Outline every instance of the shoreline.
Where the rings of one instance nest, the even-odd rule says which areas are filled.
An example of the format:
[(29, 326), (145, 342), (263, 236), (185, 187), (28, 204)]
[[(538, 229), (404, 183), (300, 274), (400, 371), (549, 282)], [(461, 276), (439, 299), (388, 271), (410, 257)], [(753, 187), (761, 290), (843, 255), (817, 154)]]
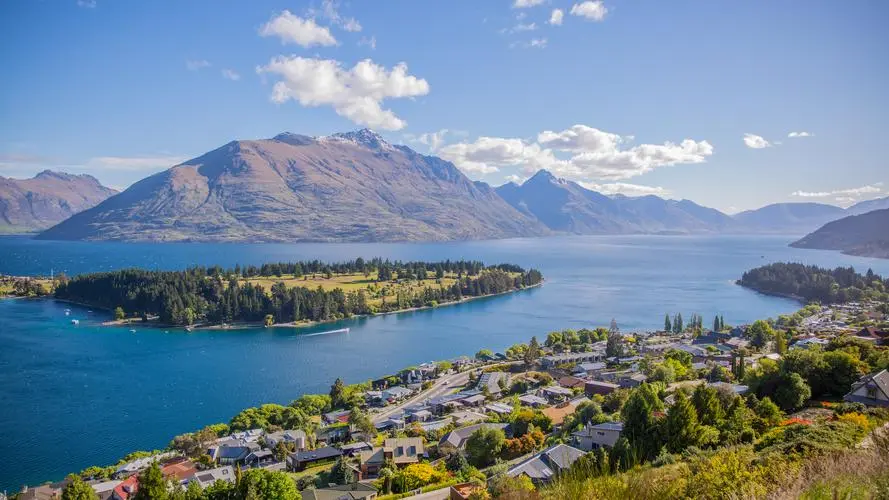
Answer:
[[(193, 333), (199, 331), (213, 331), (240, 330), (264, 328), (286, 328), (299, 329), (346, 321), (434, 309), (462, 304), (475, 300), (506, 295), (536, 288), (541, 286), (546, 282), (545, 278), (539, 283), (499, 293), (476, 296), (465, 297), (459, 300), (446, 302), (433, 306), (423, 306), (379, 313), (363, 314), (357, 314), (347, 318), (334, 319), (319, 321), (279, 323), (267, 326), (260, 322), (243, 322), (228, 324), (200, 324), (190, 325), (193, 331), (186, 333)], [(157, 329), (169, 329), (186, 330), (187, 326), (165, 324), (153, 319), (146, 321), (136, 318), (128, 318), (124, 320), (111, 320), (100, 322), (101, 327), (130, 327), (135, 325)], [(57, 301), (97, 310), (110, 311), (109, 309), (66, 299), (61, 299), (50, 296), (38, 297), (25, 297), (11, 296), (6, 298), (27, 298)]]

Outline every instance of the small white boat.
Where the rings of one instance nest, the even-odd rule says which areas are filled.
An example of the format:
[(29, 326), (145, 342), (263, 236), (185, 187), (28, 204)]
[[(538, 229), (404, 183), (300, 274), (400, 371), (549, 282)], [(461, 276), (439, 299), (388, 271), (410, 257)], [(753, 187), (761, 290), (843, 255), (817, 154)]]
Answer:
[(79, 320), (75, 319), (72, 319), (70, 324), (77, 325), (79, 324)]
[(191, 333), (192, 332), (194, 328), (192, 326), (188, 326), (184, 329), (189, 333)]
[(70, 315), (71, 311), (70, 309), (65, 309), (64, 313), (66, 316)]
[(137, 330), (133, 329), (128, 330), (131, 332), (129, 333), (136, 333), (136, 331)]

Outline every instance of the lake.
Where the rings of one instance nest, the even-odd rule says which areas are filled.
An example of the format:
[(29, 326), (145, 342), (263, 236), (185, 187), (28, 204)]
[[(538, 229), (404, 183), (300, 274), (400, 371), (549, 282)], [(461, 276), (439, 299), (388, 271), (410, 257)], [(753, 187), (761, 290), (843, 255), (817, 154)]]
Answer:
[[(316, 259), (334, 261), (373, 256), (409, 260), (478, 259), (490, 264), (505, 262), (541, 269), (547, 281), (541, 288), (434, 309), (323, 325), (308, 329), (261, 329), (187, 333), (135, 327), (137, 331), (96, 325), (108, 315), (47, 300), (0, 299), (0, 456), (6, 459), (0, 470), (0, 489), (17, 490), (23, 484), (59, 479), (86, 466), (112, 463), (131, 450), (163, 448), (174, 435), (228, 420), (242, 408), (267, 402), (286, 403), (306, 392), (326, 392), (336, 376), (350, 383), (378, 377), (421, 362), (470, 355), (485, 347), (497, 350), (556, 329), (607, 326), (613, 317), (624, 331), (661, 328), (665, 312), (702, 313), (706, 327), (719, 312), (730, 325), (794, 311), (799, 305), (787, 299), (763, 296), (732, 284), (746, 269), (770, 262), (788, 260), (828, 266), (844, 265), (889, 274), (889, 261), (844, 256), (839, 253), (788, 248), (788, 237), (603, 236), (418, 244), (148, 244), (37, 241), (22, 237), (0, 237), (0, 273), (18, 275), (90, 272), (136, 266), (153, 269), (178, 269), (197, 264), (229, 266), (277, 261)], [(349, 334), (305, 335), (347, 326)], [(69, 324), (72, 317), (82, 321), (76, 326)]]

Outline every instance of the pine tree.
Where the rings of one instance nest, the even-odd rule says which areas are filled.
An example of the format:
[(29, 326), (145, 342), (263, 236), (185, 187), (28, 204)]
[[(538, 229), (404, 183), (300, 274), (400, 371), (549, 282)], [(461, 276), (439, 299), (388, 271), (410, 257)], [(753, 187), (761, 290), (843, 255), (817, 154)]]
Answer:
[(528, 348), (525, 353), (524, 360), (525, 365), (530, 367), (536, 362), (539, 357), (540, 353), (540, 345), (536, 337), (537, 336), (533, 336), (529, 344)]
[(716, 332), (722, 331), (721, 330), (719, 320), (719, 316), (717, 315), (714, 319), (713, 327), (713, 331)]
[(133, 498), (135, 500), (165, 500), (169, 498), (169, 493), (166, 480), (164, 479), (159, 463), (155, 461), (139, 475), (139, 486)]
[(672, 325), (669, 314), (665, 314), (664, 327), (664, 331), (667, 332), (671, 332), (672, 330)]
[(683, 391), (677, 391), (674, 404), (669, 408), (664, 424), (664, 436), (666, 440), (666, 445), (668, 450), (673, 453), (678, 453), (683, 451), (688, 447), (697, 445), (699, 437), (699, 426), (697, 414), (695, 409)]
[(674, 321), (674, 332), (677, 333), (682, 333), (684, 330), (683, 319), (681, 313), (678, 313), (676, 318)]
[(69, 482), (62, 491), (61, 500), (98, 500), (98, 496), (90, 485), (86, 483), (78, 476), (73, 476), (70, 483)]
[(722, 419), (724, 414), (718, 394), (715, 388), (703, 384), (699, 384), (695, 390), (692, 397), (692, 401), (696, 410), (699, 420), (702, 425), (707, 425), (715, 427), (718, 426)]
[(339, 378), (337, 378), (332, 386), (329, 394), (331, 398), (331, 404), (332, 408), (340, 408), (344, 407), (345, 403), (344, 398), (344, 385), (343, 381)]

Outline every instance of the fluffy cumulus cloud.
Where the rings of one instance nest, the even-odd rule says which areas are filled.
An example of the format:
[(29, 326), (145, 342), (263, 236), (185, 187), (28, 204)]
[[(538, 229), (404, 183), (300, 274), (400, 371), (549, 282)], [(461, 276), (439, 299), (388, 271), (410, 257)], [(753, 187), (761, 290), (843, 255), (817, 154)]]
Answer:
[(854, 188), (840, 189), (825, 191), (805, 191), (799, 190), (792, 193), (790, 196), (806, 198), (835, 198), (836, 201), (841, 202), (855, 201), (873, 195), (880, 195), (883, 191), (883, 182), (876, 183)]
[(337, 40), (333, 36), (328, 28), (317, 24), (313, 18), (303, 19), (287, 10), (283, 12), (273, 18), (260, 29), (259, 34), (265, 37), (276, 36), (284, 43), (293, 43), (306, 48), (314, 46), (332, 46), (337, 44)]
[(629, 145), (634, 139), (630, 136), (622, 136), (583, 125), (576, 125), (566, 130), (541, 132), (534, 141), (504, 138), (482, 137), (473, 142), (453, 144), (443, 147), (438, 154), (451, 161), (466, 172), (485, 173), (495, 172), (504, 167), (518, 167), (526, 175), (541, 169), (546, 169), (559, 176), (578, 181), (590, 182), (601, 181), (616, 181), (634, 178), (657, 168), (674, 165), (702, 163), (713, 154), (713, 147), (706, 141), (684, 140), (678, 143), (649, 144)]
[(788, 135), (789, 138), (798, 138), (813, 137), (811, 136), (815, 135), (805, 131), (802, 131), (798, 132), (790, 132)]
[(430, 89), (428, 81), (409, 74), (407, 64), (401, 63), (389, 70), (367, 58), (351, 68), (344, 68), (338, 61), (326, 59), (278, 56), (272, 59), (268, 65), (256, 68), (258, 73), (275, 75), (281, 79), (274, 84), (271, 97), (273, 102), (282, 103), (293, 100), (306, 107), (330, 106), (339, 114), (358, 124), (388, 130), (400, 130), (407, 124), (390, 110), (383, 108), (382, 104), (385, 99), (409, 98), (428, 94)]
[(427, 146), (430, 152), (435, 152), (445, 143), (445, 136), (449, 133), (449, 129), (442, 129), (436, 132), (423, 133), (416, 138), (416, 142)]
[(556, 26), (559, 26), (563, 24), (564, 11), (558, 8), (553, 10), (550, 17), (549, 24)]
[(513, 8), (527, 8), (536, 6), (544, 4), (546, 0), (514, 0)]
[(608, 12), (608, 9), (601, 0), (588, 0), (573, 5), (570, 11), (571, 15), (582, 17), (591, 21), (603, 21)]
[(749, 133), (745, 133), (743, 137), (743, 141), (746, 146), (753, 149), (761, 149), (773, 146), (769, 141), (762, 137), (754, 134)]

